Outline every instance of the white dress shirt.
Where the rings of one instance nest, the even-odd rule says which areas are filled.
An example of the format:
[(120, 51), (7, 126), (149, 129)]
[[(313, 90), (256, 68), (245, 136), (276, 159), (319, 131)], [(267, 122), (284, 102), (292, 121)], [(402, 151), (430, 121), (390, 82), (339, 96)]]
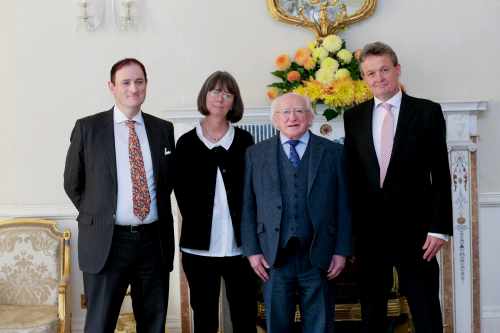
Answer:
[(117, 190), (117, 200), (116, 219), (115, 223), (121, 225), (135, 225), (151, 223), (158, 220), (157, 204), (156, 197), (156, 186), (155, 182), (149, 143), (141, 111), (131, 120), (135, 120), (135, 128), (139, 141), (143, 158), (149, 193), (151, 200), (149, 213), (143, 221), (133, 214), (133, 201), (131, 172), (128, 143), (129, 139), (129, 129), (126, 123), (128, 119), (115, 105), (113, 113), (114, 125), (114, 134), (116, 158)]
[[(183, 247), (180, 249), (184, 252), (196, 255), (211, 257), (224, 257), (241, 255), (242, 251), (237, 245), (235, 240), (234, 233), (225, 186), (220, 169), (217, 168), (216, 182), (214, 198), (214, 202), (211, 229), (210, 243), (209, 250), (203, 250), (191, 249)], [(230, 124), (226, 133), (217, 143), (213, 143), (204, 137), (201, 123), (196, 124), (196, 133), (198, 137), (208, 149), (212, 149), (218, 146), (220, 146), (227, 150), (229, 149), (234, 139), (234, 127)]]
[[(303, 156), (307, 147), (310, 138), (310, 134), (308, 130), (306, 133), (302, 135), (299, 139), (298, 138), (299, 142), (295, 147), (295, 148), (300, 159), (302, 159)], [(280, 141), (285, 153), (288, 158), (290, 158), (290, 154), (291, 146), (288, 142), (290, 139), (280, 132)]]
[[(376, 97), (374, 97), (374, 106), (372, 120), (372, 130), (374, 146), (376, 152), (377, 158), (380, 162), (380, 157), (381, 135), (383, 119), (383, 112), (380, 112), (382, 108), (382, 103), (391, 104), (391, 111), (394, 117), (394, 133), (395, 135), (400, 111), (402, 96), (402, 92), (400, 91), (385, 102), (382, 101)], [(442, 239), (448, 242), (449, 236), (445, 234), (435, 233), (428, 233), (428, 235), (434, 237)]]

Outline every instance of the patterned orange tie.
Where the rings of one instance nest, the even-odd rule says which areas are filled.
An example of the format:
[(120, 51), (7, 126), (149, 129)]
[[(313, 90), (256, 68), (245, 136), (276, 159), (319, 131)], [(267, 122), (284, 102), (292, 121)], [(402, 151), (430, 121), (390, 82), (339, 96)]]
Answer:
[(380, 170), (380, 187), (382, 188), (387, 171), (392, 152), (394, 137), (394, 116), (391, 110), (392, 106), (386, 102), (381, 105), (381, 112), (383, 112), (383, 120), (381, 132), (380, 158), (379, 162)]
[(144, 164), (139, 140), (135, 128), (135, 120), (127, 120), (127, 125), (129, 129), (129, 139), (128, 143), (129, 151), (129, 158), (131, 170), (132, 189), (133, 199), (133, 207), (134, 215), (138, 217), (142, 222), (149, 213), (151, 200), (148, 188)]

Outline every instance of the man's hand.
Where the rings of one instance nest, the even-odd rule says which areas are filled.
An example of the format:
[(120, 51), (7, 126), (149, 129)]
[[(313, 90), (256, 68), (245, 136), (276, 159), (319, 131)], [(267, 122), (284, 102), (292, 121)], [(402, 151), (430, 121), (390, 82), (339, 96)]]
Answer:
[(425, 244), (424, 244), (422, 249), (425, 250), (423, 257), (423, 259), (429, 262), (430, 261), (434, 258), (437, 253), (442, 248), (446, 241), (442, 239), (428, 235)]
[(266, 282), (269, 278), (269, 276), (267, 272), (267, 269), (269, 269), (269, 265), (262, 254), (255, 254), (257, 255), (252, 255), (248, 257), (248, 259), (252, 268), (262, 281)]
[(328, 271), (327, 277), (329, 280), (333, 279), (339, 275), (341, 273), (345, 266), (346, 261), (346, 257), (345, 256), (337, 255), (333, 255), (331, 261)]

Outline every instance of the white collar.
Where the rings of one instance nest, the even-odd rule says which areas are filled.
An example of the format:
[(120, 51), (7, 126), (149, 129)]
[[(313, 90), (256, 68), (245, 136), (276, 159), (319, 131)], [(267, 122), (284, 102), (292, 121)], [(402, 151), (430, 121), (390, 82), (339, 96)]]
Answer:
[[(305, 145), (307, 145), (310, 138), (310, 134), (308, 129), (298, 140)], [(287, 143), (290, 139), (287, 137), (281, 132), (280, 133), (280, 138), (281, 144), (283, 144)]]
[[(120, 111), (118, 107), (115, 104), (113, 112), (113, 118), (115, 123), (120, 124), (118, 123), (123, 123), (129, 120), (125, 115), (124, 113)], [(135, 121), (135, 122), (140, 124), (144, 124), (143, 116), (142, 115), (142, 111), (139, 111), (131, 120)]]
[(398, 109), (400, 108), (402, 97), (402, 93), (400, 89), (396, 94), (386, 101), (385, 102), (381, 100), (376, 97), (374, 97), (375, 108), (378, 108), (382, 103), (390, 104), (393, 108)]
[(214, 143), (208, 140), (203, 134), (203, 130), (201, 124), (201, 119), (196, 125), (196, 133), (198, 137), (205, 145), (208, 149), (211, 149), (217, 146), (222, 146), (224, 149), (228, 150), (233, 142), (235, 129), (230, 122), (229, 125), (228, 129), (224, 135), (218, 142)]

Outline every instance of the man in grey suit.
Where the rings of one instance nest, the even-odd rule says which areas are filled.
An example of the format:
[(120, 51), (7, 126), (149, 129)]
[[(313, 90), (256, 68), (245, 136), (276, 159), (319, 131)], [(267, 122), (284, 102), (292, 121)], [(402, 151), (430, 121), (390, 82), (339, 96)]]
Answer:
[(280, 130), (280, 134), (247, 149), (242, 223), (242, 242), (243, 250), (256, 274), (264, 281), (264, 298), (267, 316), (267, 328), (269, 333), (282, 333), (291, 332), (294, 319), (295, 304), (300, 303), (304, 333), (333, 332), (334, 313), (333, 283), (329, 282), (343, 270), (347, 256), (351, 254), (351, 229), (342, 146), (315, 135), (309, 131), (313, 118), (311, 105), (308, 98), (292, 93), (288, 93), (277, 98), (271, 105), (273, 125)]
[(169, 272), (172, 268), (174, 249), (173, 222), (170, 204), (170, 196), (173, 184), (173, 160), (174, 146), (173, 127), (171, 123), (142, 112), (141, 107), (146, 95), (147, 77), (144, 65), (136, 59), (126, 58), (113, 65), (108, 86), (115, 100), (113, 109), (77, 120), (73, 130), (64, 173), (64, 189), (78, 210), (78, 254), (80, 268), (83, 272), (84, 290), (87, 302), (85, 333), (110, 333), (114, 332), (121, 305), (127, 289), (130, 284), (134, 315), (137, 323), (137, 333), (164, 333), (169, 287)]

